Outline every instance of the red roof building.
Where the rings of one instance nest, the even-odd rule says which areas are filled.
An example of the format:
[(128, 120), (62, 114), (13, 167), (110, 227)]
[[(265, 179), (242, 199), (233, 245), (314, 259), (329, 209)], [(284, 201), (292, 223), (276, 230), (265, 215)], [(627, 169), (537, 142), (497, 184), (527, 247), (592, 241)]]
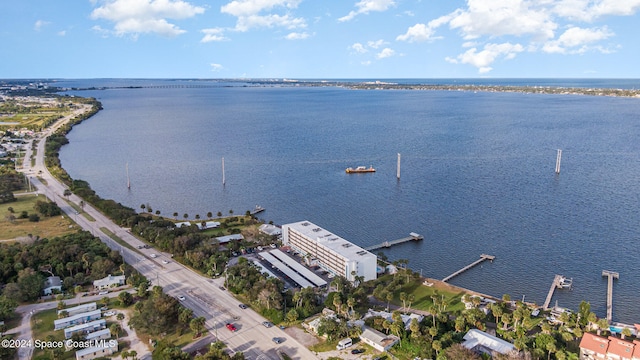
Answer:
[(607, 350), (607, 359), (624, 360), (632, 360), (634, 349), (634, 343), (611, 336), (609, 336), (609, 346)]
[(640, 360), (640, 341), (638, 340), (634, 340), (633, 342), (635, 346), (634, 349), (634, 351), (632, 357), (633, 360)]
[(605, 338), (600, 337), (590, 333), (584, 333), (582, 339), (580, 343), (580, 359), (590, 360), (593, 359), (607, 359), (607, 352), (609, 345), (609, 340)]

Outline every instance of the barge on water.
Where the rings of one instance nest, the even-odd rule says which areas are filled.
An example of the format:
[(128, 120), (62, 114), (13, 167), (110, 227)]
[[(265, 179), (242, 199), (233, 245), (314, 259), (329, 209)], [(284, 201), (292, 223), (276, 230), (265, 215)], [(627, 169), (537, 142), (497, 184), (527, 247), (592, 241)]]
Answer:
[(346, 169), (346, 173), (371, 173), (376, 171), (371, 165), (368, 169), (364, 166), (359, 166), (354, 169), (354, 168), (349, 167)]

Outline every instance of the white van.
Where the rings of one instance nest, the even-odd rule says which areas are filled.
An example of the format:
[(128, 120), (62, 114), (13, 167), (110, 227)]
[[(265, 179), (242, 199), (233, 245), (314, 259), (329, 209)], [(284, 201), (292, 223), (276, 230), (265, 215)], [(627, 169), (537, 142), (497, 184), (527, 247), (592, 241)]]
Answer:
[(342, 340), (341, 340), (336, 347), (337, 350), (341, 350), (345, 349), (349, 347), (353, 344), (351, 338), (347, 338)]

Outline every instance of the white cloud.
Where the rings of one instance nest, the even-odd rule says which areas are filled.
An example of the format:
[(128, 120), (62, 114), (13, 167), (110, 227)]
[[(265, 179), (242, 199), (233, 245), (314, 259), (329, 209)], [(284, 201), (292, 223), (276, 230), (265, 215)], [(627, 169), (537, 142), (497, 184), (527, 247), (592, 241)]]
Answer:
[(131, 34), (135, 36), (142, 33), (156, 33), (163, 36), (171, 37), (179, 35), (186, 32), (174, 24), (168, 22), (167, 19), (186, 19), (205, 12), (203, 7), (195, 6), (183, 0), (103, 0), (100, 7), (94, 9), (91, 14), (91, 19), (104, 19), (114, 23), (114, 34), (121, 36), (127, 34)]
[(369, 51), (365, 48), (365, 46), (360, 43), (355, 43), (349, 47), (351, 49), (358, 53), (365, 53)]
[(540, 40), (552, 38), (557, 25), (552, 19), (550, 11), (544, 7), (536, 6), (537, 3), (544, 3), (545, 0), (532, 1), (520, 0), (494, 0), (490, 1), (478, 0), (468, 0), (468, 10), (456, 10), (448, 22), (450, 27), (461, 31), (464, 39), (470, 40), (485, 36), (495, 37), (508, 35), (519, 36), (527, 35)]
[(385, 48), (375, 56), (377, 57), (375, 58), (381, 59), (391, 57), (395, 55), (395, 51), (390, 48)]
[(310, 35), (308, 33), (304, 32), (300, 33), (297, 32), (293, 32), (288, 34), (284, 37), (288, 40), (302, 40), (308, 38)]
[(395, 5), (394, 0), (362, 0), (355, 4), (357, 10), (349, 12), (349, 14), (345, 16), (338, 19), (338, 21), (342, 22), (351, 20), (358, 15), (363, 14), (367, 14), (372, 11), (379, 12), (387, 11), (390, 7)]
[(464, 53), (457, 56), (457, 58), (446, 58), (447, 61), (452, 63), (469, 64), (478, 68), (481, 74), (486, 73), (492, 70), (491, 64), (499, 57), (501, 56), (508, 60), (509, 59), (513, 59), (517, 53), (524, 51), (524, 47), (519, 44), (503, 43), (501, 44), (486, 44), (483, 50), (479, 51), (475, 47), (468, 50)]
[(35, 31), (39, 31), (45, 26), (50, 24), (50, 22), (42, 20), (37, 20), (34, 25), (34, 29)]
[(592, 49), (603, 52), (609, 52), (601, 47), (590, 47), (589, 45), (608, 38), (614, 35), (606, 26), (606, 27), (589, 29), (576, 27), (572, 27), (567, 30), (555, 40), (547, 42), (543, 47), (542, 51), (549, 53), (559, 53), (563, 54), (570, 53), (583, 53)]
[(56, 33), (58, 34), (56, 35), (61, 36), (65, 36), (66, 34), (66, 30), (62, 30)]
[(426, 41), (431, 39), (435, 31), (431, 28), (425, 25), (419, 23), (409, 28), (406, 33), (401, 35), (397, 36), (396, 40), (401, 41), (413, 42), (417, 42)]
[(224, 36), (224, 30), (220, 28), (211, 28), (209, 29), (202, 29), (201, 32), (205, 34), (203, 38), (201, 40), (202, 43), (213, 42), (218, 42), (230, 40)]
[(240, 31), (247, 31), (253, 28), (266, 27), (283, 27), (289, 29), (306, 28), (306, 20), (303, 18), (296, 18), (287, 13), (283, 15), (273, 13), (261, 14), (264, 12), (271, 12), (277, 9), (287, 12), (296, 8), (301, 0), (235, 0), (221, 7), (221, 12), (237, 17), (237, 21), (235, 30)]
[(211, 71), (216, 72), (218, 72), (223, 69), (223, 66), (220, 64), (215, 63), (211, 63), (210, 65), (211, 67)]
[(640, 0), (558, 0), (553, 6), (553, 12), (558, 15), (573, 20), (577, 20), (589, 22), (593, 21), (605, 16), (627, 16), (635, 14), (640, 8)]
[(380, 40), (374, 41), (368, 41), (367, 44), (370, 48), (377, 49), (382, 46), (388, 43), (381, 39)]

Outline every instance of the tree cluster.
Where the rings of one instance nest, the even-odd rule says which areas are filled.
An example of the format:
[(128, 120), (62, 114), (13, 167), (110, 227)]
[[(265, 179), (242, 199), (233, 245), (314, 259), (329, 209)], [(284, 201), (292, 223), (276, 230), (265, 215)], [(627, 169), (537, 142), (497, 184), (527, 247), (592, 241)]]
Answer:
[(56, 276), (63, 278), (63, 287), (71, 291), (75, 285), (81, 285), (94, 280), (102, 278), (118, 270), (122, 262), (121, 256), (87, 232), (79, 232), (51, 239), (39, 239), (32, 244), (26, 245), (18, 243), (4, 244), (0, 245), (0, 282), (7, 284), (2, 293), (9, 298), (16, 301), (30, 301), (35, 300), (40, 296), (43, 286), (45, 277)]
[(138, 331), (145, 334), (156, 336), (175, 331), (182, 332), (188, 329), (193, 315), (192, 311), (181, 306), (176, 299), (163, 293), (161, 287), (155, 286), (146, 300), (136, 302), (134, 315), (131, 317), (130, 325)]

